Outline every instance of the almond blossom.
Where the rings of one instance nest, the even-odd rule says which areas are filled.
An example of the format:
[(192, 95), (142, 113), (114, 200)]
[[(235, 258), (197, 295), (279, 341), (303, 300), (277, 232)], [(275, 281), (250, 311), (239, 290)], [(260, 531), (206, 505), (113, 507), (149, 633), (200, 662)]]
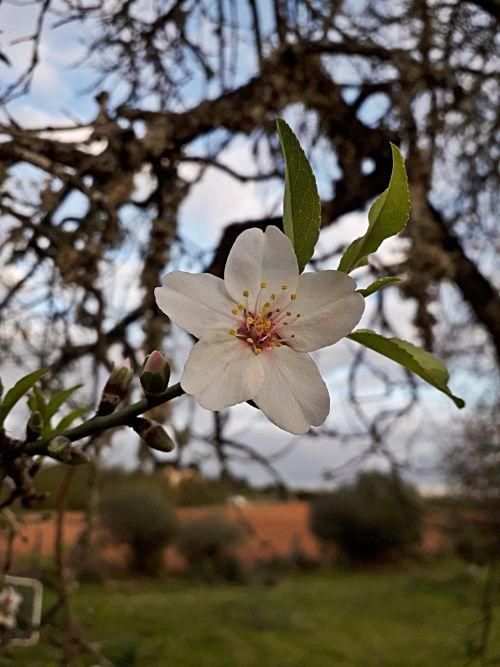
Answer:
[(223, 280), (210, 274), (193, 274), (175, 270), (163, 278), (161, 287), (156, 288), (155, 295), (158, 306), (174, 323), (200, 340), (192, 348), (179, 382), (186, 393), (195, 396), (201, 406), (210, 410), (220, 410), (252, 399), (272, 423), (290, 433), (303, 434), (312, 426), (318, 426), (324, 422), (330, 410), (329, 393), (314, 361), (308, 353), (333, 344), (351, 332), (361, 318), (364, 308), (364, 298), (355, 291), (355, 281), (344, 273), (332, 270), (299, 274), (295, 253), (289, 238), (276, 227), (270, 225), (264, 232), (256, 228), (249, 229), (239, 235), (228, 256)]

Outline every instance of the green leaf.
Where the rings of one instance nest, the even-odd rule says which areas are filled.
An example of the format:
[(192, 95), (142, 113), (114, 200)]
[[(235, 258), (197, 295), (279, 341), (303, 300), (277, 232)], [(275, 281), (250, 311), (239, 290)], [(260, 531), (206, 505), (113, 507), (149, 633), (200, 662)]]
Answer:
[(448, 386), (449, 374), (447, 369), (438, 358), (426, 351), (408, 342), (398, 338), (387, 338), (377, 333), (367, 329), (360, 329), (351, 333), (348, 338), (400, 364), (417, 375), (453, 400), (457, 408), (463, 408), (465, 403), (462, 399), (452, 394)]
[(384, 240), (399, 233), (405, 226), (409, 218), (410, 204), (408, 182), (403, 158), (398, 148), (391, 143), (393, 166), (389, 187), (373, 203), (368, 214), (369, 224), (368, 229), (364, 236), (357, 239), (348, 246), (341, 259), (338, 269), (347, 273), (367, 263), (368, 255), (376, 251)]
[(282, 150), (285, 161), (285, 183), (283, 213), (283, 227), (285, 233), (293, 245), (299, 266), (299, 271), (302, 272), (314, 253), (314, 249), (319, 236), (321, 220), (321, 204), (314, 175), (308, 160), (297, 138), (289, 126), (284, 120), (277, 118), (276, 123)]
[(388, 285), (402, 280), (398, 277), (386, 277), (377, 280), (370, 284), (367, 288), (355, 290), (365, 298), (370, 295), (378, 291)]
[(56, 414), (60, 407), (70, 398), (72, 394), (83, 385), (79, 384), (64, 390), (59, 391), (52, 395), (47, 405), (47, 409), (46, 413), (49, 420), (54, 414)]
[[(48, 421), (47, 420), (47, 406), (44, 395), (39, 388), (35, 385), (33, 388), (33, 399), (32, 403), (34, 403), (35, 407), (34, 409), (39, 411), (41, 415), (44, 422)], [(28, 398), (28, 404), (31, 408), (30, 398)]]
[(27, 375), (19, 380), (6, 394), (0, 406), (0, 428), (1, 428), (7, 416), (16, 404), (35, 384), (39, 380), (48, 372), (49, 368), (44, 368)]

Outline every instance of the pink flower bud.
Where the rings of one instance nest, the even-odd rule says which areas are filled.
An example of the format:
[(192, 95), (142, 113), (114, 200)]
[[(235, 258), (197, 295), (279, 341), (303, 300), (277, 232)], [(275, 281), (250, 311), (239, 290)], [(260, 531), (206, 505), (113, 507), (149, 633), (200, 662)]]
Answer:
[(113, 369), (103, 390), (101, 400), (97, 412), (98, 415), (107, 415), (113, 412), (126, 396), (133, 374), (130, 361), (127, 357), (122, 363)]
[(159, 424), (150, 420), (142, 418), (138, 418), (134, 421), (133, 428), (140, 436), (142, 441), (149, 447), (158, 451), (165, 452), (170, 452), (174, 449), (175, 445), (173, 441), (162, 426)]
[(146, 394), (152, 394), (156, 395), (162, 393), (167, 389), (170, 376), (170, 365), (168, 360), (162, 352), (156, 350), (147, 356), (144, 365), (140, 374), (140, 381)]

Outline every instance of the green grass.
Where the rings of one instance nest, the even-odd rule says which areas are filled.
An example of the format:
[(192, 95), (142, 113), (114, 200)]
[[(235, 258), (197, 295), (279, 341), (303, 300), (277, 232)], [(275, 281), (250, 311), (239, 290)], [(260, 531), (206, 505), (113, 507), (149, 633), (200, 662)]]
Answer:
[[(321, 571), (287, 575), (274, 586), (209, 586), (180, 581), (110, 582), (103, 586), (82, 585), (73, 598), (89, 639), (101, 641), (103, 653), (116, 665), (154, 667), (333, 667), (338, 666), (423, 667), (465, 665), (466, 642), (478, 628), (473, 625), (479, 618), (480, 582), (469, 579), (464, 566), (453, 564), (414, 569), (410, 572), (363, 572)], [(45, 645), (31, 649), (12, 649), (13, 661), (0, 663), (34, 667), (51, 667), (59, 664), (57, 651)], [(500, 609), (495, 620), (493, 653), (500, 655)], [(97, 660), (81, 657), (78, 665), (95, 665)]]

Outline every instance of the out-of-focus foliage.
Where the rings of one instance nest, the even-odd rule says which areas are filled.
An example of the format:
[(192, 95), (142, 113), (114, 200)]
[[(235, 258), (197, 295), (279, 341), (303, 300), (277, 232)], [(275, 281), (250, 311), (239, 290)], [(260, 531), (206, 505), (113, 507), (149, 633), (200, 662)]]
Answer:
[(238, 528), (221, 514), (213, 514), (207, 516), (193, 519), (182, 524), (179, 533), (176, 543), (180, 553), (184, 556), (192, 571), (208, 578), (219, 576), (229, 579), (239, 578), (242, 573), (234, 553), (234, 548), (242, 537)]
[(466, 560), (479, 564), (484, 564), (500, 556), (500, 407), (496, 405), (481, 410), (474, 416), (460, 423), (459, 428), (452, 430), (452, 442), (448, 447), (443, 458), (443, 466), (454, 493), (457, 505), (453, 513), (451, 534), (458, 554)]
[(130, 547), (131, 568), (136, 574), (155, 575), (160, 571), (162, 564), (163, 549), (170, 543), (176, 534), (177, 524), (173, 511), (163, 499), (153, 492), (133, 490), (114, 492), (110, 489), (103, 498), (100, 513), (104, 525), (117, 542), (126, 544)]
[(362, 473), (355, 483), (342, 486), (337, 490), (314, 501), (311, 505), (310, 523), (312, 531), (322, 542), (335, 544), (353, 561), (370, 561), (389, 554), (393, 556), (404, 549), (418, 544), (421, 535), (422, 507), (415, 491), (411, 486), (394, 476), (376, 472)]
[[(235, 483), (225, 480), (209, 479), (188, 474), (173, 486), (169, 481), (169, 476), (166, 470), (161, 468), (153, 472), (135, 471), (127, 471), (117, 468), (105, 468), (99, 472), (99, 483), (103, 490), (108, 488), (125, 493), (129, 490), (142, 492), (150, 490), (165, 499), (170, 504), (181, 507), (191, 507), (217, 505), (224, 505), (230, 496), (240, 493), (249, 498), (256, 497), (273, 500), (276, 496), (274, 487), (260, 491), (251, 488), (242, 481)], [(67, 471), (64, 465), (52, 465), (43, 468), (37, 476), (37, 489), (42, 493), (48, 493), (47, 497), (37, 506), (41, 509), (55, 509), (57, 505), (57, 492)], [(83, 466), (74, 470), (67, 496), (67, 508), (71, 510), (83, 510), (87, 507), (89, 487), (93, 473), (91, 467)]]

